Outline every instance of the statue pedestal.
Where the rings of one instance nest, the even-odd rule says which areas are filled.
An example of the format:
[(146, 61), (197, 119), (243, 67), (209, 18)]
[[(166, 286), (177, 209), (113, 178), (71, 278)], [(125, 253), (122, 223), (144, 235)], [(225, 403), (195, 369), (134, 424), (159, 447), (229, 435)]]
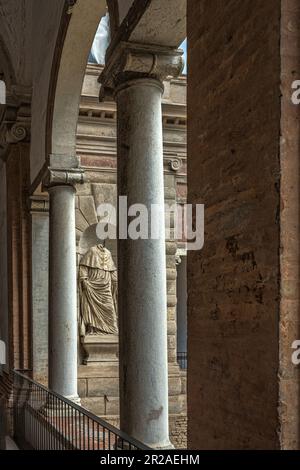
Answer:
[(97, 363), (118, 361), (118, 355), (119, 347), (118, 336), (114, 335), (88, 335), (84, 337), (81, 337), (81, 342), (84, 352), (83, 365), (94, 365)]

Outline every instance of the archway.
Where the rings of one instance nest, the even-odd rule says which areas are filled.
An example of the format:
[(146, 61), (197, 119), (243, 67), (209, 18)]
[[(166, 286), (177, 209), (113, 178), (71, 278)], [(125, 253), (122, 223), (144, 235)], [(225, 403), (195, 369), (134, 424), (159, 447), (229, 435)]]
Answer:
[(54, 61), (52, 70), (53, 76), (53, 80), (49, 95), (48, 116), (46, 155), (57, 155), (62, 166), (67, 165), (68, 167), (79, 166), (75, 159), (70, 161), (70, 157), (74, 158), (76, 151), (76, 131), (78, 116), (78, 111), (83, 80), (87, 62), (93, 40), (101, 18), (106, 14), (106, 0), (78, 0), (72, 8), (72, 13), (68, 25), (62, 22), (60, 35), (65, 35), (62, 49), (60, 52), (60, 44), (57, 45), (57, 57)]

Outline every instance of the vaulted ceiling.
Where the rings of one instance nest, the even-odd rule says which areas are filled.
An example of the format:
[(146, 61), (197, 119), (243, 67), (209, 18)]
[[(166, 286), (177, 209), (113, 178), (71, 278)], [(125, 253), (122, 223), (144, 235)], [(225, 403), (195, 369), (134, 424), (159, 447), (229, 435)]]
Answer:
[[(14, 81), (20, 82), (24, 85), (30, 85), (32, 76), (31, 71), (31, 46), (32, 42), (31, 31), (31, 16), (32, 0), (5, 0), (0, 1), (0, 48), (2, 52), (1, 57), (0, 72), (4, 72), (8, 80), (13, 77)], [(7, 71), (10, 67), (10, 72)]]

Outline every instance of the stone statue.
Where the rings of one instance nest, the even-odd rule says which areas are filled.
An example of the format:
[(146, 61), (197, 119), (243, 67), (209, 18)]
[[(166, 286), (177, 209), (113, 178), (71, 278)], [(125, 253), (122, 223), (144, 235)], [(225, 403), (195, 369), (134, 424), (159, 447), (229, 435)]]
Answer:
[(80, 263), (79, 270), (80, 311), (80, 332), (81, 336), (92, 335), (118, 334), (117, 315), (117, 270), (113, 261), (110, 251), (100, 244), (93, 247), (85, 254)]

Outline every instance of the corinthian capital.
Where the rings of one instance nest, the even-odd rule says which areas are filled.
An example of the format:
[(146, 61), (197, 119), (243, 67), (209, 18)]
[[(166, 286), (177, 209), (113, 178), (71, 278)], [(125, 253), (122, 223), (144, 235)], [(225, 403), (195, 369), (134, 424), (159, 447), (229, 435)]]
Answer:
[(146, 45), (128, 42), (120, 42), (108, 58), (106, 65), (99, 78), (99, 82), (103, 85), (100, 91), (100, 100), (107, 94), (112, 94), (114, 89), (125, 82), (129, 80), (140, 78), (150, 78), (159, 80), (161, 82), (168, 77), (177, 77), (182, 71), (184, 66), (183, 51), (176, 49), (152, 45)]

